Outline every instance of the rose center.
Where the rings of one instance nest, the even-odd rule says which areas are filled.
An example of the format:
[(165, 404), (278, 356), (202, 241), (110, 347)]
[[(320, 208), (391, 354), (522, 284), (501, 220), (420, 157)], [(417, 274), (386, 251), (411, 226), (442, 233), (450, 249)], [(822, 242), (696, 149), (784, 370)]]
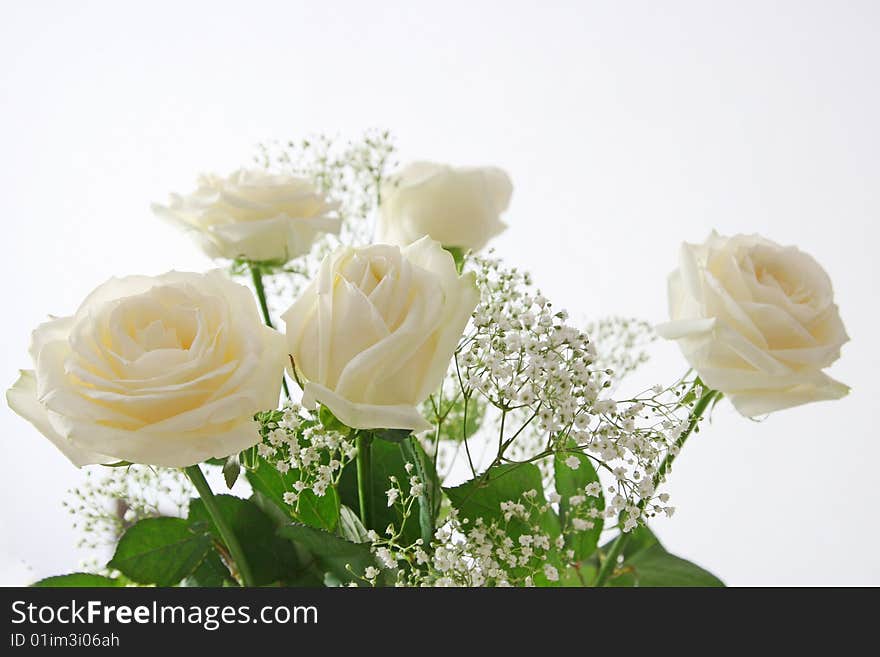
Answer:
[(772, 287), (777, 287), (793, 302), (797, 304), (805, 304), (810, 303), (813, 299), (812, 291), (800, 280), (794, 282), (787, 276), (785, 272), (769, 266), (759, 264), (755, 266), (755, 275), (757, 279), (761, 284)]

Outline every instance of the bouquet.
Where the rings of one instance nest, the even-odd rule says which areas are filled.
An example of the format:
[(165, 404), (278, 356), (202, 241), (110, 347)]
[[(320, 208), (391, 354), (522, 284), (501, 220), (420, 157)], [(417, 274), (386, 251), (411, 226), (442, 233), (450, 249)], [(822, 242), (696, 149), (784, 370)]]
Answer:
[[(354, 141), (324, 138), (262, 145), (253, 164), (227, 176), (203, 175), (194, 191), (154, 206), (155, 213), (178, 226), (222, 266), (214, 272), (115, 277), (96, 288), (70, 317), (54, 317), (35, 329), (30, 350), (33, 363), (7, 392), (8, 405), (54, 444), (76, 467), (88, 466), (88, 480), (67, 503), (91, 555), (79, 572), (42, 579), (39, 586), (721, 586), (718, 576), (667, 551), (648, 527), (676, 510), (663, 488), (677, 456), (720, 402), (751, 418), (847, 394), (848, 387), (824, 374), (848, 339), (825, 271), (810, 255), (756, 235), (711, 235), (702, 243), (684, 243), (668, 283), (670, 320), (656, 327), (639, 320), (611, 316), (579, 328), (535, 286), (529, 273), (505, 262), (486, 246), (502, 231), (513, 188), (507, 173), (496, 167), (455, 167), (423, 161), (399, 167), (388, 132), (370, 132)], [(640, 394), (619, 395), (619, 382), (642, 366), (655, 335), (678, 342), (689, 370), (669, 383), (637, 385)]]

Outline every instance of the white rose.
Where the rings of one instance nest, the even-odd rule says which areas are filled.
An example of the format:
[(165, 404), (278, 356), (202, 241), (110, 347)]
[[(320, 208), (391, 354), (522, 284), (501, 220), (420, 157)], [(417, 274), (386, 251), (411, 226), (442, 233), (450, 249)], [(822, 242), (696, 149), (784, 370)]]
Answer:
[(671, 276), (669, 282), (669, 307), (672, 321), (657, 328), (662, 337), (677, 340), (686, 358), (708, 387), (723, 392), (743, 415), (751, 417), (814, 401), (840, 398), (848, 393), (849, 388), (821, 371), (839, 358), (841, 346), (849, 339), (834, 302), (831, 281), (820, 265), (810, 256), (793, 247), (784, 247), (756, 235), (721, 236), (713, 232), (703, 245), (683, 244), (679, 267)]
[(458, 276), (452, 256), (437, 243), (426, 237), (405, 248), (381, 244), (358, 248), (344, 247), (326, 257), (315, 280), (284, 315), (288, 345), (297, 369), (306, 379), (303, 402), (312, 407), (317, 401), (327, 406), (346, 425), (356, 428), (392, 428), (422, 430), (430, 427), (417, 408), (439, 386), (469, 318), (479, 298), (473, 273)]
[(215, 175), (200, 176), (198, 190), (185, 198), (173, 193), (169, 206), (153, 205), (154, 213), (189, 231), (208, 256), (214, 258), (243, 258), (253, 261), (286, 261), (308, 252), (316, 237), (322, 233), (339, 233), (340, 219), (333, 214), (337, 206), (331, 203), (306, 179), (286, 175), (272, 174), (262, 170), (238, 170), (225, 179)]
[(6, 395), (10, 407), (40, 430), (76, 465), (125, 461), (172, 467), (185, 467), (212, 457), (224, 457), (254, 445), (260, 437), (253, 415), (258, 411), (277, 407), (282, 374), (287, 357), (283, 336), (262, 324), (250, 290), (229, 280), (217, 271), (206, 274), (172, 272), (156, 277), (134, 276), (109, 280), (91, 293), (72, 317), (56, 318), (39, 326), (32, 335), (31, 353), (36, 370), (25, 371)]
[(512, 184), (506, 172), (494, 167), (475, 168), (467, 167), (458, 168), (427, 162), (416, 162), (408, 165), (394, 175), (383, 185), (378, 230), (378, 241), (404, 246), (426, 235), (446, 246), (478, 251), (506, 228), (499, 215), (507, 209), (512, 192)]

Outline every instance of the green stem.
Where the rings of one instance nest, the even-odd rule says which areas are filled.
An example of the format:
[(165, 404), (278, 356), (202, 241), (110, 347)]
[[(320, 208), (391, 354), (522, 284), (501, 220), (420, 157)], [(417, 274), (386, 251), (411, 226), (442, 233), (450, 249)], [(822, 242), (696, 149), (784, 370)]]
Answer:
[[(262, 271), (257, 263), (249, 262), (248, 266), (250, 270), (253, 283), (265, 324), (270, 328), (274, 328), (268, 307), (262, 277)], [(282, 373), (282, 384), (285, 395), (287, 399), (291, 399), (286, 380)]]
[[(653, 485), (656, 490), (669, 470), (676, 456), (681, 450), (690, 435), (694, 430), (703, 414), (718, 393), (713, 390), (707, 390), (697, 402), (693, 409), (687, 426), (675, 443), (676, 449), (675, 454), (667, 453), (653, 479)], [(632, 531), (625, 533), (621, 532), (612, 545), (601, 564), (593, 585), (597, 587), (604, 586), (616, 567), (619, 558), (632, 536)], [(649, 498), (643, 498), (637, 506), (642, 512), (649, 502)]]
[(237, 538), (224, 518), (221, 513), (213, 493), (198, 464), (185, 468), (185, 473), (196, 488), (226, 547), (237, 568), (243, 584), (250, 587), (255, 586), (255, 582), (245, 555)]
[(367, 529), (371, 529), (372, 515), (372, 481), (371, 450), (372, 436), (367, 432), (358, 432), (356, 440), (357, 446), (357, 479), (360, 517), (363, 524)]

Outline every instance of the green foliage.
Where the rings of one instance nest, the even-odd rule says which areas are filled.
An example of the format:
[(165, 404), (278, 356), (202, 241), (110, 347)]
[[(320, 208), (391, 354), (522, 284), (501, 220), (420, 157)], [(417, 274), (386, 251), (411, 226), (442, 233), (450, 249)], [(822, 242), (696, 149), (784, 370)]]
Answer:
[(31, 586), (41, 588), (70, 587), (115, 587), (124, 586), (121, 580), (95, 574), (78, 572), (64, 575), (47, 577), (32, 584)]
[(303, 524), (294, 523), (280, 528), (277, 534), (308, 550), (321, 567), (342, 582), (350, 581), (355, 577), (361, 577), (368, 566), (376, 566), (369, 544), (352, 542), (334, 534)]
[(337, 431), (343, 433), (347, 433), (350, 429), (338, 419), (335, 416), (329, 408), (320, 404), (318, 413), (319, 419), (324, 428), (331, 431)]
[[(615, 576), (608, 580), (607, 586), (614, 587), (724, 587), (723, 582), (711, 573), (693, 563), (667, 552), (653, 533), (644, 525), (633, 530), (632, 535), (624, 551), (624, 562), (617, 570)], [(610, 543), (601, 548), (604, 553), (610, 547)]]
[[(559, 518), (548, 505), (543, 494), (542, 476), (538, 467), (530, 463), (495, 465), (485, 473), (456, 487), (443, 489), (461, 517), (472, 523), (481, 517), (485, 523), (497, 522), (499, 526), (506, 527), (506, 534), (516, 543), (520, 536), (533, 533), (533, 524), (537, 525), (541, 532), (549, 536), (552, 543), (562, 532)], [(525, 498), (533, 490), (532, 502), (547, 507), (536, 517), (532, 516), (529, 524), (515, 516), (507, 520), (501, 506), (504, 502), (519, 502)], [(561, 571), (562, 563), (556, 549), (552, 546), (547, 561)], [(537, 585), (550, 585), (542, 573), (535, 577)]]
[[(398, 445), (384, 440), (372, 441), (372, 486), (368, 493), (372, 501), (373, 516), (371, 528), (383, 536), (387, 527), (390, 523), (401, 532), (400, 543), (410, 544), (422, 536), (420, 520), (422, 502), (418, 502), (419, 509), (404, 522), (402, 513), (397, 506), (388, 507), (386, 492), (391, 486), (389, 477), (396, 476), (405, 497), (410, 490), (409, 481), (410, 475), (405, 468), (407, 460)], [(439, 506), (439, 482), (430, 460), (416, 440), (411, 442), (420, 463), (426, 465), (424, 481), (427, 499), (433, 501), (435, 506), (430, 513), (435, 519)], [(359, 508), (357, 484), (356, 461), (346, 465), (339, 483), (339, 491), (341, 502), (351, 508)]]
[(376, 429), (370, 430), (370, 434), (375, 438), (394, 443), (400, 443), (404, 441), (412, 435), (411, 430), (405, 429)]
[[(281, 539), (276, 535), (276, 523), (252, 501), (228, 495), (218, 495), (215, 499), (221, 514), (240, 543), (250, 566), (257, 585), (263, 585), (295, 579), (301, 575), (304, 569), (296, 552), (288, 542)], [(211, 533), (221, 546), (222, 540), (202, 501), (194, 498), (190, 506), (188, 521), (191, 527), (204, 529)]]
[(461, 274), (465, 261), (466, 253), (461, 247), (443, 245), (443, 248), (453, 256), (457, 272)]
[(234, 276), (240, 276), (249, 275), (252, 270), (256, 270), (262, 275), (271, 275), (283, 269), (287, 261), (282, 259), (255, 261), (244, 258), (237, 258), (233, 260), (229, 272)]
[(227, 458), (223, 465), (222, 471), (226, 485), (230, 489), (234, 486), (239, 476), (241, 469), (239, 458), (237, 454), (233, 454)]
[(299, 478), (299, 471), (294, 468), (283, 474), (260, 456), (256, 458), (254, 467), (246, 472), (246, 476), (254, 491), (259, 492), (291, 518), (328, 531), (333, 531), (336, 527), (339, 517), (340, 498), (335, 488), (329, 487), (324, 496), (317, 496), (313, 491), (306, 489), (299, 494), (295, 506), (288, 505), (284, 500), (284, 493), (294, 490), (293, 485)]
[(187, 577), (181, 583), (181, 585), (195, 587), (219, 587), (232, 585), (236, 585), (231, 574), (216, 551), (212, 549), (199, 566)]
[(441, 499), (441, 491), (438, 477), (433, 462), (424, 452), (414, 437), (400, 443), (401, 453), (406, 461), (413, 464), (414, 468), (413, 473), (424, 483), (423, 492), (418, 496), (419, 516), (419, 524), (421, 535), (425, 545), (429, 545), (434, 535), (435, 521), (440, 509)]
[[(585, 487), (591, 483), (600, 481), (590, 458), (577, 449), (554, 454), (554, 478), (556, 491), (560, 496), (560, 517), (563, 524), (567, 528), (566, 537), (566, 548), (574, 550), (576, 562), (583, 561), (595, 552), (603, 526), (602, 516), (591, 520), (594, 524), (592, 529), (577, 531), (571, 526), (571, 512), (570, 497), (577, 495), (583, 495)], [(590, 507), (605, 510), (605, 501), (600, 489), (599, 497), (588, 497), (587, 502), (579, 507), (577, 511), (582, 511)], [(576, 470), (571, 468), (564, 462), (570, 457), (576, 458), (580, 464)]]
[(329, 487), (323, 496), (319, 496), (309, 489), (304, 490), (299, 494), (296, 504), (295, 510), (292, 515), (295, 519), (312, 526), (332, 532), (336, 528), (340, 515), (340, 501), (339, 496), (335, 488)]
[(212, 538), (203, 531), (194, 530), (186, 520), (180, 518), (160, 517), (144, 519), (131, 526), (121, 537), (109, 566), (118, 570), (134, 582), (167, 586), (176, 584), (195, 570), (212, 549)]
[[(541, 503), (545, 503), (541, 473), (537, 466), (530, 463), (495, 465), (485, 473), (456, 487), (444, 489), (452, 504), (459, 512), (460, 516), (472, 522), (481, 517), (486, 522), (496, 521), (504, 522), (504, 515), (501, 509), (501, 502), (519, 501), (527, 491), (535, 490), (537, 494), (536, 500)], [(559, 518), (551, 510), (547, 510), (539, 517), (539, 527), (554, 539), (562, 533)], [(532, 529), (514, 518), (511, 536), (515, 540), (523, 533)]]

